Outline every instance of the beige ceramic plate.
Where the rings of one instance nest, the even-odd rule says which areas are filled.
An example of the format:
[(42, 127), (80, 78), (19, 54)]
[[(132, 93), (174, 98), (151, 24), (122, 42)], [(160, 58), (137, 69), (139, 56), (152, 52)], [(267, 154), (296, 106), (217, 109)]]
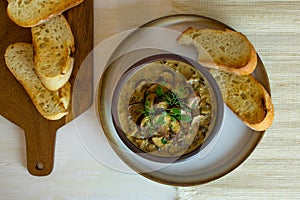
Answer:
[[(158, 51), (166, 51), (183, 55), (196, 60), (197, 56), (196, 51), (191, 48), (181, 46), (176, 43), (176, 39), (184, 29), (190, 26), (200, 28), (225, 29), (229, 27), (222, 23), (205, 17), (193, 15), (174, 15), (154, 20), (144, 25), (129, 35), (122, 43), (118, 45), (111, 57), (108, 67), (102, 75), (102, 80), (99, 85), (99, 92), (95, 99), (99, 109), (94, 112), (98, 113), (103, 122), (108, 125), (101, 127), (108, 140), (110, 147), (106, 152), (101, 146), (105, 142), (98, 140), (97, 135), (87, 137), (86, 132), (79, 133), (86, 147), (94, 156), (98, 160), (105, 164), (108, 162), (107, 153), (112, 153), (112, 148), (119, 157), (115, 157), (113, 165), (117, 168), (125, 163), (136, 172), (151, 180), (169, 185), (184, 186), (202, 184), (220, 178), (233, 170), (243, 162), (251, 153), (255, 148), (265, 133), (254, 131), (245, 126), (226, 106), (225, 110), (223, 127), (221, 132), (212, 145), (193, 158), (183, 162), (168, 164), (162, 164), (150, 161), (132, 153), (128, 149), (123, 143), (114, 129), (111, 116), (112, 98), (112, 92), (118, 79), (124, 71), (134, 63)], [(270, 92), (268, 78), (265, 69), (261, 61), (258, 56), (258, 66), (253, 74)]]

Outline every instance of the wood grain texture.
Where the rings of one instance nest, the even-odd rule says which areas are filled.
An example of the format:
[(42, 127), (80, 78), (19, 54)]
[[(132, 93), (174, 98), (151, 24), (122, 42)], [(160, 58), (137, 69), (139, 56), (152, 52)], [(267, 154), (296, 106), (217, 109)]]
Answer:
[[(24, 129), (26, 140), (27, 162), (27, 166), (30, 173), (37, 176), (48, 175), (53, 170), (56, 131), (65, 124), (84, 111), (91, 105), (92, 99), (92, 56), (87, 61), (83, 62), (93, 47), (93, 0), (87, 0), (79, 6), (64, 13), (69, 21), (75, 39), (76, 51), (74, 55), (75, 60), (73, 72), (70, 81), (75, 95), (72, 99), (71, 111), (69, 115), (59, 120), (54, 121), (50, 121), (42, 117), (33, 104), (23, 88), (9, 71), (5, 64), (4, 58), (4, 54), (7, 46), (16, 42), (26, 42), (31, 43), (31, 34), (29, 28), (22, 28), (16, 25), (7, 17), (6, 12), (7, 2), (0, 0), (0, 24), (2, 28), (0, 32), (0, 39), (2, 43), (0, 47), (0, 53), (1, 57), (0, 62), (0, 114), (23, 129)], [(78, 75), (78, 71), (81, 67), (84, 62), (83, 71)], [(42, 170), (36, 167), (37, 163), (42, 164)], [(82, 83), (78, 84), (74, 87), (75, 80)]]

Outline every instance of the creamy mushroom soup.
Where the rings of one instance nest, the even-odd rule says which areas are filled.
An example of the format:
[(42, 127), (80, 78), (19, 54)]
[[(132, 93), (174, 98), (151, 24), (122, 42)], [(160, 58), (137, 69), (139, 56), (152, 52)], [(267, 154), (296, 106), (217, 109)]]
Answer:
[(120, 90), (117, 108), (118, 118), (118, 126), (126, 136), (131, 143), (144, 152), (163, 157), (179, 157), (194, 150), (203, 144), (208, 132), (211, 119), (211, 100), (210, 93), (205, 81), (197, 69), (183, 62), (171, 60), (163, 60), (146, 64), (131, 73), (129, 77), (123, 84)]

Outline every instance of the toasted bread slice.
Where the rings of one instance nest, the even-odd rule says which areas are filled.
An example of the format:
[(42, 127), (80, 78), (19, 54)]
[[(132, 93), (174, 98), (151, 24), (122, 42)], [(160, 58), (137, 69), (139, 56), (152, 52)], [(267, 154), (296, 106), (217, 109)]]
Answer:
[(207, 67), (212, 68), (218, 69), (226, 72), (235, 74), (240, 75), (247, 75), (253, 72), (256, 67), (257, 63), (257, 57), (256, 52), (254, 48), (245, 35), (241, 33), (229, 30), (220, 30), (204, 29), (198, 30), (189, 26), (176, 40), (181, 44), (188, 45), (192, 45), (197, 48), (199, 54), (198, 59), (199, 63)]
[(31, 27), (36, 26), (45, 22), (52, 17), (60, 14), (69, 9), (78, 5), (85, 0), (46, 0), (48, 1), (42, 0), (8, 0), (8, 4), (7, 11), (9, 18), (13, 21), (18, 25), (24, 27)]
[(217, 82), (221, 90), (224, 101), (231, 110), (247, 125), (251, 128), (258, 131), (263, 131), (270, 127), (274, 118), (274, 108), (270, 96), (263, 86), (251, 75), (245, 75), (243, 76), (239, 75), (231, 74), (213, 69), (211, 69), (210, 72), (213, 76)]
[(35, 55), (34, 56), (34, 60), (35, 70), (45, 87), (53, 91), (57, 90), (64, 85), (69, 79), (72, 72), (74, 60), (71, 56), (75, 49), (74, 42), (74, 38), (68, 22), (62, 14), (53, 18), (45, 23), (35, 27), (31, 28), (33, 46)]
[(68, 81), (62, 88), (57, 91), (50, 91), (46, 89), (34, 71), (33, 54), (33, 49), (31, 44), (23, 43), (16, 43), (9, 46), (6, 50), (5, 57), (5, 61), (7, 66), (12, 73), (16, 78), (22, 85), (27, 92), (38, 111), (46, 118), (50, 120), (55, 120), (59, 119), (68, 114), (68, 109), (70, 100), (71, 92), (71, 87)]

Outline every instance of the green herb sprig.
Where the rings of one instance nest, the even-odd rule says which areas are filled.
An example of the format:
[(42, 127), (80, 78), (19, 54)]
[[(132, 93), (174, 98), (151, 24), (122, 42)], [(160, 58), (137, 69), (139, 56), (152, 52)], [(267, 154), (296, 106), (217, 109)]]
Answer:
[[(171, 116), (171, 117), (174, 122), (174, 118), (182, 122), (189, 122), (192, 120), (190, 116), (187, 114), (182, 114), (181, 111), (181, 109), (183, 109), (190, 111), (190, 110), (185, 103), (181, 100), (177, 94), (170, 91), (164, 92), (161, 86), (159, 85), (156, 89), (156, 93), (159, 98), (170, 105), (170, 106), (174, 108), (168, 109), (168, 115)], [(182, 108), (180, 109), (178, 108)]]

